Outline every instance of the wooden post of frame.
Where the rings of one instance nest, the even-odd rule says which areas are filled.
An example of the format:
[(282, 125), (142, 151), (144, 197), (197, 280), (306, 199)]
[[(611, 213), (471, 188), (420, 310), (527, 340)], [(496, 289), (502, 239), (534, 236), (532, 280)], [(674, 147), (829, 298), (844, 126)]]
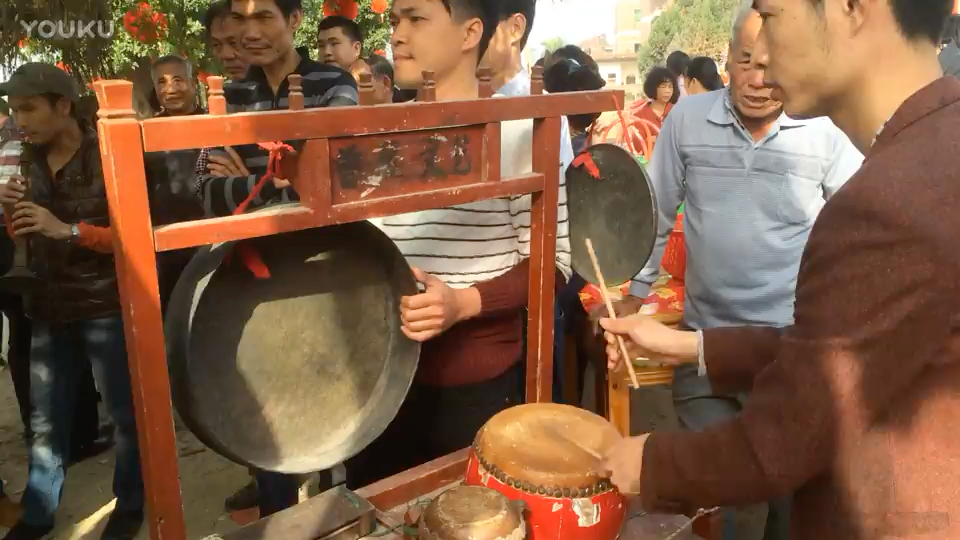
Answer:
[(304, 107), (304, 96), (302, 92), (302, 76), (298, 74), (292, 74), (287, 77), (289, 90), (288, 95), (288, 108), (291, 110), (302, 110)]
[(222, 115), (226, 114), (226, 104), (223, 85), (224, 81), (223, 77), (217, 76), (209, 76), (207, 80), (208, 93), (207, 98), (208, 110), (210, 115)]
[(103, 172), (109, 208), (126, 343), (138, 432), (138, 439), (148, 521), (147, 526), (152, 540), (185, 540), (185, 526), (181, 498), (176, 445), (168, 374), (166, 363), (153, 233), (149, 212), (122, 212), (120, 207), (148, 209), (149, 205), (140, 125), (133, 112), (133, 84), (127, 81), (110, 80), (94, 83), (100, 107), (98, 128)]
[(373, 105), (375, 100), (375, 91), (373, 81), (373, 77), (371, 73), (361, 73), (358, 82), (359, 104), (363, 106)]
[[(559, 142), (561, 131), (561, 119), (557, 117), (534, 119), (532, 164), (533, 171), (544, 175), (544, 191), (531, 194), (531, 238), (530, 253), (527, 344), (526, 402), (541, 402), (552, 401), (554, 324), (555, 320), (556, 240), (560, 165)], [(542, 93), (542, 83), (532, 78), (531, 93), (540, 88), (537, 92)]]

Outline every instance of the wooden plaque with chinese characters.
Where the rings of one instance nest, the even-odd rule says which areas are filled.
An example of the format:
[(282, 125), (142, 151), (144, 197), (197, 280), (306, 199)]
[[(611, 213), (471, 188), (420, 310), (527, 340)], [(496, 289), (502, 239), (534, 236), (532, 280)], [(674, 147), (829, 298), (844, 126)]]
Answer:
[(487, 178), (483, 168), (489, 146), (483, 126), (466, 126), (439, 130), (410, 132), (330, 139), (330, 152), (332, 163), (332, 201), (335, 205), (363, 200), (367, 201), (401, 195), (412, 190), (439, 189), (475, 184), (493, 179)]

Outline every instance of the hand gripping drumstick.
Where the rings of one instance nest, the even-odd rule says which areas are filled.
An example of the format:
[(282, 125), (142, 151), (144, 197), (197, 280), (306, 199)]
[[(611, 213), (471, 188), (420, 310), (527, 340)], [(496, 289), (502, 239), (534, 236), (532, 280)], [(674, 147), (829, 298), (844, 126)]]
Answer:
[[(615, 311), (606, 289), (605, 284), (591, 240), (588, 237), (585, 241), (587, 250), (592, 264), (595, 275), (599, 284), (599, 289), (610, 319), (616, 320), (617, 318)], [(620, 335), (616, 335), (616, 339), (622, 356), (627, 367), (633, 388), (639, 388), (639, 384), (637, 378), (629, 353), (627, 351), (624, 340)]]

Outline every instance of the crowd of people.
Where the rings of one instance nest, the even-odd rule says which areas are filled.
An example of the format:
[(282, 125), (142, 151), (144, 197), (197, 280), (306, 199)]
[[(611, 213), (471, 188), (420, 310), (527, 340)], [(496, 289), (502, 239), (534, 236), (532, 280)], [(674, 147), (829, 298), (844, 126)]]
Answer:
[[(955, 217), (929, 210), (960, 195), (950, 159), (958, 150), (950, 136), (960, 122), (960, 82), (944, 75), (937, 58), (949, 0), (822, 2), (745, 1), (733, 17), (725, 86), (715, 60), (676, 52), (644, 77), (645, 118), (661, 128), (648, 169), (658, 205), (659, 232), (653, 256), (616, 307), (624, 318), (603, 321), (612, 368), (621, 360), (614, 336), (626, 337), (635, 355), (676, 365), (673, 401), (683, 430), (625, 438), (606, 458), (612, 481), (625, 493), (638, 494), (648, 510), (675, 513), (724, 505), (724, 538), (863, 540), (921, 528), (928, 513), (946, 537), (960, 532), (949, 516), (960, 496), (952, 461), (958, 447), (945, 433), (955, 423), (957, 312)], [(106, 540), (134, 539), (143, 523), (144, 490), (98, 139), (73, 77), (51, 64), (31, 63), (19, 67), (0, 87), (12, 113), (0, 130), (0, 196), (8, 238), (27, 238), (38, 286), (1, 298), (11, 325), (10, 362), (30, 456), (27, 487), (17, 506), (0, 492), (0, 526), (12, 527), (3, 540), (39, 540), (52, 532), (69, 462), (115, 446), (115, 505), (102, 537)], [(360, 487), (468, 446), (490, 416), (523, 400), (523, 325), (530, 244), (530, 197), (484, 201), (386, 218), (379, 225), (405, 255), (424, 291), (400, 301), (403, 334), (422, 343), (420, 365), (407, 399), (385, 433), (345, 465), (347, 487)], [(228, 112), (273, 110), (288, 106), (287, 75), (301, 75), (304, 107), (356, 107), (359, 76), (370, 73), (377, 105), (414, 99), (423, 71), (433, 71), (438, 102), (478, 97), (477, 66), (490, 68), (500, 97), (530, 94), (530, 77), (522, 58), (536, 14), (534, 0), (394, 0), (390, 13), (392, 59), (363, 53), (363, 36), (355, 21), (332, 15), (318, 25), (318, 60), (293, 44), (303, 16), (300, 0), (218, 0), (202, 19), (210, 51), (223, 68)], [(265, 150), (251, 145), (145, 155), (152, 222), (157, 225), (233, 214), (266, 169)], [(591, 140), (598, 113), (563, 118), (557, 229), (558, 337), (570, 316), (583, 315), (575, 294), (584, 281), (572, 273), (564, 171)], [(688, 261), (682, 328), (670, 329), (637, 314), (660, 270), (660, 257), (683, 204)], [(182, 57), (166, 56), (152, 63), (153, 101), (159, 118), (203, 114), (194, 67)], [(565, 46), (541, 58), (547, 92), (595, 90), (605, 86), (596, 62), (576, 46)], [(297, 504), (303, 477), (251, 470), (253, 481), (225, 502), (229, 510), (258, 506), (262, 517)], [(532, 122), (511, 122), (502, 126), (502, 174), (511, 177), (531, 170)], [(192, 251), (184, 249), (158, 258), (162, 310)], [(283, 174), (268, 182), (251, 208), (300, 200)], [(745, 530), (738, 514), (758, 509), (768, 516), (758, 530)], [(902, 160), (905, 155), (917, 156), (924, 182)], [(113, 422), (108, 426), (95, 415), (101, 398)], [(334, 478), (324, 470), (320, 488), (331, 487)], [(850, 54), (843, 61), (830, 48)]]

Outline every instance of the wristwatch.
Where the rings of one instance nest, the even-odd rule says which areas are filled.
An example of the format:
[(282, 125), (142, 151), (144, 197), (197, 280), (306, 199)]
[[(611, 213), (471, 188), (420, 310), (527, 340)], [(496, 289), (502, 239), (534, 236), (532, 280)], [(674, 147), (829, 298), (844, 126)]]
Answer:
[(73, 243), (77, 243), (80, 238), (80, 230), (77, 224), (72, 224), (70, 227), (70, 233), (69, 242)]

